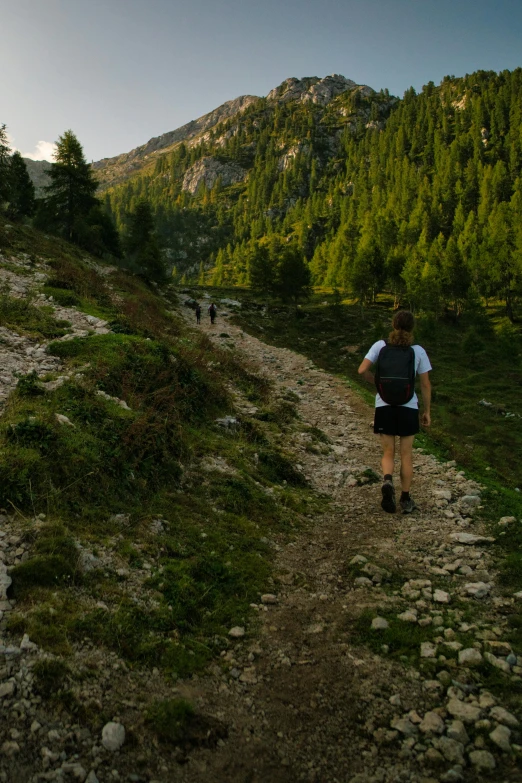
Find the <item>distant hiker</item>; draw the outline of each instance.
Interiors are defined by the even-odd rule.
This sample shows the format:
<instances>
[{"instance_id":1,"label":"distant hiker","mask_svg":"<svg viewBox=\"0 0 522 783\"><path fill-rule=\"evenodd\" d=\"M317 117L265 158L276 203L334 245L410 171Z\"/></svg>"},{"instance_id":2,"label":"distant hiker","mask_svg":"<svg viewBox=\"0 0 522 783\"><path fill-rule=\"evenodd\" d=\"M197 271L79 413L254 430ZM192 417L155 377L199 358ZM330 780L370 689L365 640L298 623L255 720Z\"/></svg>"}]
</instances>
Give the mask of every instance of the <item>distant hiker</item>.
<instances>
[{"instance_id":1,"label":"distant hiker","mask_svg":"<svg viewBox=\"0 0 522 783\"><path fill-rule=\"evenodd\" d=\"M208 310L210 316L211 324L214 324L216 316L217 310L217 309L214 303L212 302L209 307Z\"/></svg>"},{"instance_id":2,"label":"distant hiker","mask_svg":"<svg viewBox=\"0 0 522 783\"><path fill-rule=\"evenodd\" d=\"M198 303L197 302L195 308L195 312L197 323L198 324L200 324L201 318L201 311L202 313L201 305Z\"/></svg>"},{"instance_id":3,"label":"distant hiker","mask_svg":"<svg viewBox=\"0 0 522 783\"><path fill-rule=\"evenodd\" d=\"M374 433L379 434L383 451L382 462L383 478L381 507L387 512L393 513L397 510L393 477L395 450L395 437L399 435L401 464L400 475L402 492L399 503L403 513L411 513L418 508L410 495L413 472L413 459L412 452L415 433L419 433L419 419L418 400L415 390L415 374L419 375L423 405L422 424L430 427L431 386L428 373L432 368L425 350L419 345L413 344L414 315L404 309L395 314L392 321L393 330L387 340L380 340L372 345L357 371L365 380L376 385L377 391L375 406ZM369 368L375 364L375 378Z\"/></svg>"}]
</instances>

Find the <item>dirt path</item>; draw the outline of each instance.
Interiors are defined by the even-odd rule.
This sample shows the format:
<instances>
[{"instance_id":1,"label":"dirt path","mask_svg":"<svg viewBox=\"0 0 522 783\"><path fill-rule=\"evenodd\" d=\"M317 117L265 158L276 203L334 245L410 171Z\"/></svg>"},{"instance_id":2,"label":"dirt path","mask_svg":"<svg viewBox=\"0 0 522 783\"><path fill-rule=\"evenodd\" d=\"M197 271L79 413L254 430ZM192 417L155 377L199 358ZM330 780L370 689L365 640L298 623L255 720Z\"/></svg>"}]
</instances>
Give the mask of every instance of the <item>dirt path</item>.
<instances>
[{"instance_id":1,"label":"dirt path","mask_svg":"<svg viewBox=\"0 0 522 783\"><path fill-rule=\"evenodd\" d=\"M213 328L205 317L200 328L219 344L225 331L244 355L281 390L290 390L299 396L298 413L304 425L317 426L330 438L329 449L310 449L309 436L299 431L284 447L292 450L314 488L332 497L327 512L293 542L275 552L276 578L270 603L260 603L245 637L238 640L211 673L187 688L187 693L203 710L222 720L229 727L229 738L214 750L197 750L175 778L186 783L290 783L307 780L322 783L380 783L404 780L427 783L485 779L492 773L500 780L522 780L514 757L521 752L518 719L498 706L500 699L485 690L480 672L485 659L505 682L520 682L522 661L503 640L507 632L504 614L515 600L497 594L489 542L468 537L484 534L473 521L473 512L480 503L480 488L449 463L443 465L417 448L413 494L421 508L414 516L390 515L380 510L379 484L364 483L368 467L380 474L379 446L371 431L372 412L346 384L313 366L309 360L286 349L266 345L221 317ZM390 659L398 634L414 640L425 666ZM387 630L371 630L372 618L381 617L391 625ZM367 639L377 639L373 652L360 642L361 628ZM193 312L184 308L187 321L193 321Z\"/></svg>"}]
</instances>

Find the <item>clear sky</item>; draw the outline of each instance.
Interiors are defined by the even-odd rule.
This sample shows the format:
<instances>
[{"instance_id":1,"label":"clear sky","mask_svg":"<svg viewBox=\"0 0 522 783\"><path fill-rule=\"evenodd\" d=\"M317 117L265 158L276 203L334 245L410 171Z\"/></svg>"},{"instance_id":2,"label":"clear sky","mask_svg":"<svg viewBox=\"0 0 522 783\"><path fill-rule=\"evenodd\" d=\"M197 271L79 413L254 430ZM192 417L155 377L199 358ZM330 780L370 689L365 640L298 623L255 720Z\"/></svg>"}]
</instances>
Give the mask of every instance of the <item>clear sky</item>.
<instances>
[{"instance_id":1,"label":"clear sky","mask_svg":"<svg viewBox=\"0 0 522 783\"><path fill-rule=\"evenodd\" d=\"M446 74L460 76L478 69L498 71L522 66L522 0L258 0L0 0L0 47L2 71L0 82L0 123L6 123L12 142L22 153L40 159L48 155L52 144L64 130L71 128L82 143L88 161L123 153L155 136L171 130L214 109L223 102L243 94L265 95L287 77L322 76L336 72L375 89L387 88L400 97L411 84L417 89L432 79L437 85Z\"/></svg>"}]
</instances>

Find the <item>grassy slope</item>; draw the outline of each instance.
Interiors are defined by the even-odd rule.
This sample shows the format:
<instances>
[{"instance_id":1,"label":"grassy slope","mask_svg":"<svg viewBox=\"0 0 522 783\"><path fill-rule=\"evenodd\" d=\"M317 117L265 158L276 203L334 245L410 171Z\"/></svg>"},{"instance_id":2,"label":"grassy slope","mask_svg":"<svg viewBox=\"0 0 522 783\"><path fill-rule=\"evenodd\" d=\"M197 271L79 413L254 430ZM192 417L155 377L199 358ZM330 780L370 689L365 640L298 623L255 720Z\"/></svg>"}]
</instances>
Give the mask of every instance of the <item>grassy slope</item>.
<instances>
[{"instance_id":1,"label":"grassy slope","mask_svg":"<svg viewBox=\"0 0 522 783\"><path fill-rule=\"evenodd\" d=\"M171 675L190 674L226 645L229 627L245 623L249 604L269 588L273 539L287 536L315 502L310 490L274 442L273 435L289 424L275 414L260 421L243 415L239 432L216 427L215 417L234 412L231 387L268 413L279 411L268 387L259 384L228 350L214 347L205 337L189 334L165 302L140 280L117 271L105 276L97 273L83 252L23 227L0 225L0 248L5 260L29 252L29 260L44 260L52 270L46 289L56 300L108 319L115 333L49 344L48 352L61 358L71 377L55 391L43 391L35 377L22 378L0 421L0 505L15 515L30 556L11 571L17 608L8 621L12 633L28 632L35 642L55 654L67 656L78 642L101 644L137 664L154 665ZM66 324L38 320L34 306L16 308L6 296L0 323L40 338L62 335ZM130 411L95 393L99 390L128 402ZM61 426L55 414L65 414L75 426ZM91 571L82 566L81 547L91 561Z\"/></svg>"}]
</instances>

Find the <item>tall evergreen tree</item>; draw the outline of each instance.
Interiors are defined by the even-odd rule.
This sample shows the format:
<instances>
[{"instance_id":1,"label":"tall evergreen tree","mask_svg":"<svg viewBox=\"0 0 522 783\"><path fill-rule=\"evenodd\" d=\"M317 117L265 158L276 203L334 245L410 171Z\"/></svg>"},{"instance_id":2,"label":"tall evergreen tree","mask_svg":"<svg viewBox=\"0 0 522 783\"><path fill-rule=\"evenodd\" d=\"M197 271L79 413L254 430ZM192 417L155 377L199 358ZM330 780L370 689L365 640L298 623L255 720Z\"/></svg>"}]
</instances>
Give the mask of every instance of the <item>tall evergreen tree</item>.
<instances>
[{"instance_id":1,"label":"tall evergreen tree","mask_svg":"<svg viewBox=\"0 0 522 783\"><path fill-rule=\"evenodd\" d=\"M10 195L10 149L7 138L6 125L4 124L0 126L0 210L2 209L4 204L9 201Z\"/></svg>"},{"instance_id":2,"label":"tall evergreen tree","mask_svg":"<svg viewBox=\"0 0 522 783\"><path fill-rule=\"evenodd\" d=\"M167 278L166 266L156 238L154 217L150 205L147 201L142 200L138 202L134 210L129 217L128 231L124 239L124 246L129 267L149 281L162 282Z\"/></svg>"},{"instance_id":3,"label":"tall evergreen tree","mask_svg":"<svg viewBox=\"0 0 522 783\"><path fill-rule=\"evenodd\" d=\"M16 150L11 157L9 175L10 189L8 215L14 219L19 218L32 216L35 210L35 188L29 176L26 165L21 154Z\"/></svg>"},{"instance_id":4,"label":"tall evergreen tree","mask_svg":"<svg viewBox=\"0 0 522 783\"><path fill-rule=\"evenodd\" d=\"M69 241L77 241L85 231L86 215L99 203L95 196L97 184L90 166L85 160L82 147L72 130L68 130L58 139L55 160L49 171L51 182L46 188L44 211L44 219L50 221L52 228Z\"/></svg>"}]
</instances>

